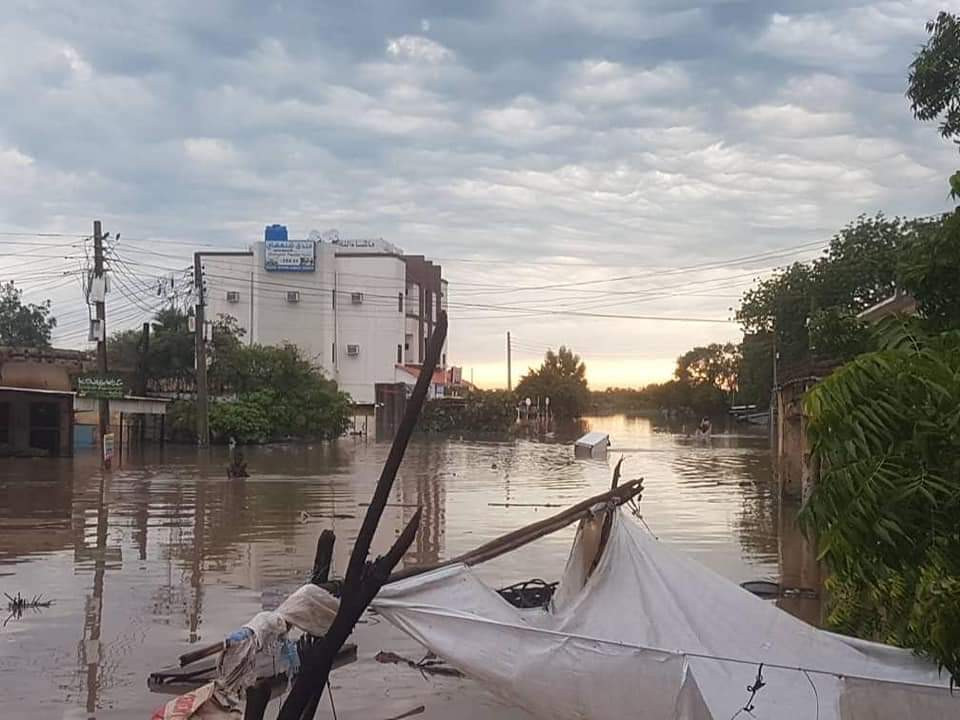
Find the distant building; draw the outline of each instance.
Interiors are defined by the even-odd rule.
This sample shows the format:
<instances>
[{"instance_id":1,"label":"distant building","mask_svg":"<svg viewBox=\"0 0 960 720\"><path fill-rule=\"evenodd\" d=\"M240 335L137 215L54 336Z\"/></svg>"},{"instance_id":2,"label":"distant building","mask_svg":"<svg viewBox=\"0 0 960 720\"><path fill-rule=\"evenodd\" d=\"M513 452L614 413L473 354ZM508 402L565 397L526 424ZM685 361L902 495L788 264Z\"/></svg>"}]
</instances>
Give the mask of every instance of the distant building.
<instances>
[{"instance_id":1,"label":"distant building","mask_svg":"<svg viewBox=\"0 0 960 720\"><path fill-rule=\"evenodd\" d=\"M895 314L915 315L917 311L917 301L912 295L898 289L893 295L860 312L857 317L866 322L875 323L884 318Z\"/></svg>"},{"instance_id":2,"label":"distant building","mask_svg":"<svg viewBox=\"0 0 960 720\"><path fill-rule=\"evenodd\" d=\"M441 267L422 257L404 255L401 249L381 239L329 239L288 240L284 226L269 226L264 241L254 243L248 250L236 252L199 252L204 277L207 321L214 321L221 315L233 317L245 332L244 342L273 345L289 342L299 347L306 357L332 379L359 404L373 405L376 384L407 382L410 376L405 366L423 363L426 345L442 309L447 307L448 285L441 275ZM446 346L440 358L441 369L446 370Z\"/></svg>"},{"instance_id":3,"label":"distant building","mask_svg":"<svg viewBox=\"0 0 960 720\"><path fill-rule=\"evenodd\" d=\"M74 376L93 364L92 359L88 354L78 351L49 348L27 348L1 347L0 352L0 456L18 455L35 456L70 456L73 451L74 418L73 409L75 392L71 389Z\"/></svg>"}]
</instances>

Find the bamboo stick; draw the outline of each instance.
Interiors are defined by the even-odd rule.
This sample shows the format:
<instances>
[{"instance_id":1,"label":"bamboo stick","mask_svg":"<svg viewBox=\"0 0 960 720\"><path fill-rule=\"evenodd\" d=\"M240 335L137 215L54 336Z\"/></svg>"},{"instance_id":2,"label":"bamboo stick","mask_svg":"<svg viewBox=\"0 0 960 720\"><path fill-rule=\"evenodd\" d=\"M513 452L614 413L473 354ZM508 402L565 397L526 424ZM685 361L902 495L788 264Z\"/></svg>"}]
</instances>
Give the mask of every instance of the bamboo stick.
<instances>
[{"instance_id":1,"label":"bamboo stick","mask_svg":"<svg viewBox=\"0 0 960 720\"><path fill-rule=\"evenodd\" d=\"M627 482L620 486L582 501L557 514L499 537L463 554L448 560L430 565L407 568L391 574L389 582L393 582L437 569L457 564L474 565L488 561L565 527L589 515L592 508L598 504L611 502L618 506L624 504L632 498L642 493L643 478Z\"/></svg>"}]
</instances>

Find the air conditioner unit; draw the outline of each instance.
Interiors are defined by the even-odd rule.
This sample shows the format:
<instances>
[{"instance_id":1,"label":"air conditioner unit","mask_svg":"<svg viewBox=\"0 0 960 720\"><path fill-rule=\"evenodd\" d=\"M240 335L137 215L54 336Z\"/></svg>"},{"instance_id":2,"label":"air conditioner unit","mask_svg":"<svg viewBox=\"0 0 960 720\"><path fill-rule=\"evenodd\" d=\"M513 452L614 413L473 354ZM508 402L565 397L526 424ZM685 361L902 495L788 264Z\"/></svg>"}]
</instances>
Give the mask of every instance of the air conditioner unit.
<instances>
[{"instance_id":1,"label":"air conditioner unit","mask_svg":"<svg viewBox=\"0 0 960 720\"><path fill-rule=\"evenodd\" d=\"M237 291L228 291L226 294L226 298L228 303L238 303L240 299L240 293Z\"/></svg>"},{"instance_id":2,"label":"air conditioner unit","mask_svg":"<svg viewBox=\"0 0 960 720\"><path fill-rule=\"evenodd\" d=\"M287 291L287 303L300 303L300 291Z\"/></svg>"},{"instance_id":3,"label":"air conditioner unit","mask_svg":"<svg viewBox=\"0 0 960 720\"><path fill-rule=\"evenodd\" d=\"M351 295L351 303L355 305L362 304L364 296L362 292L352 292Z\"/></svg>"},{"instance_id":4,"label":"air conditioner unit","mask_svg":"<svg viewBox=\"0 0 960 720\"><path fill-rule=\"evenodd\" d=\"M357 344L347 344L347 356L358 356L360 353L360 346Z\"/></svg>"}]
</instances>

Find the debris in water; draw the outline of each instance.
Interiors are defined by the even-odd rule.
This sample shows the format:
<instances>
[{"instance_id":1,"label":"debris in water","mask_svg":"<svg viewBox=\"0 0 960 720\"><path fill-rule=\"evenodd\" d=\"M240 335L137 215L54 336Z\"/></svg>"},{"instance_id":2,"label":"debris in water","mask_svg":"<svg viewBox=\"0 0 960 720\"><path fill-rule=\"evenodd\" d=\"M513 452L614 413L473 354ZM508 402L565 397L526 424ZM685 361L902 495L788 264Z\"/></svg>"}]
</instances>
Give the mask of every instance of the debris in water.
<instances>
[{"instance_id":1,"label":"debris in water","mask_svg":"<svg viewBox=\"0 0 960 720\"><path fill-rule=\"evenodd\" d=\"M399 715L388 718L385 720L403 720L412 716L421 714L425 712L425 706L421 705Z\"/></svg>"},{"instance_id":2,"label":"debris in water","mask_svg":"<svg viewBox=\"0 0 960 720\"><path fill-rule=\"evenodd\" d=\"M305 511L301 510L298 516L300 523L307 523L313 519L355 519L355 515L342 513L336 513L320 515L316 515L308 513Z\"/></svg>"},{"instance_id":3,"label":"debris in water","mask_svg":"<svg viewBox=\"0 0 960 720\"><path fill-rule=\"evenodd\" d=\"M513 507L534 508L550 508L565 507L564 505L557 503L513 503L489 502L488 507L498 507L509 508Z\"/></svg>"},{"instance_id":4,"label":"debris in water","mask_svg":"<svg viewBox=\"0 0 960 720\"><path fill-rule=\"evenodd\" d=\"M395 653L387 651L379 651L375 657L376 661L383 664L404 664L425 674L440 675L452 677L463 677L463 674L458 670L445 665L443 660L437 658L433 654L428 654L418 662L405 658Z\"/></svg>"},{"instance_id":5,"label":"debris in water","mask_svg":"<svg viewBox=\"0 0 960 720\"><path fill-rule=\"evenodd\" d=\"M4 593L8 600L8 608L9 614L2 626L6 626L11 619L21 619L26 609L31 609L38 613L41 608L47 608L51 606L53 601L49 600L46 601L42 600L42 595L37 595L29 599L24 597L18 592L16 598Z\"/></svg>"}]
</instances>

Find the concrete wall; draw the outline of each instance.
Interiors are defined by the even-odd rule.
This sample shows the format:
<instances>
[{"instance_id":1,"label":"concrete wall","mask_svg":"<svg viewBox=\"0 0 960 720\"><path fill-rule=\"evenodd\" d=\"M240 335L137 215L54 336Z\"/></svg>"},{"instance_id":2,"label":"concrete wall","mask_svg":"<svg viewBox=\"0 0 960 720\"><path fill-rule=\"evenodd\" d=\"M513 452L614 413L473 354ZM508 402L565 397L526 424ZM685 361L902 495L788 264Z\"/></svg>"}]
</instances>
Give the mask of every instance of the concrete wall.
<instances>
[{"instance_id":1,"label":"concrete wall","mask_svg":"<svg viewBox=\"0 0 960 720\"><path fill-rule=\"evenodd\" d=\"M405 288L405 264L400 257L386 255L338 255L336 266L338 294L338 304L336 312L337 332L337 379L342 389L350 394L356 403L371 404L375 401L375 383L393 381L395 366L398 360L398 345L402 355L405 332L405 316L401 299ZM359 355L347 355L347 345L359 345ZM358 304L352 302L352 293L363 293L363 300Z\"/></svg>"},{"instance_id":2,"label":"concrete wall","mask_svg":"<svg viewBox=\"0 0 960 720\"><path fill-rule=\"evenodd\" d=\"M244 341L248 343L257 341L252 330L254 324L252 295L254 288L255 273L253 266L253 253L202 255L201 260L206 281L206 320L215 322L220 314L233 317L245 332ZM231 292L236 292L238 296L237 302L229 302L226 295Z\"/></svg>"},{"instance_id":3,"label":"concrete wall","mask_svg":"<svg viewBox=\"0 0 960 720\"><path fill-rule=\"evenodd\" d=\"M264 267L264 243L254 243L250 255L228 255L206 254L202 256L207 287L207 315L209 320L215 320L218 314L232 315L246 332L245 342L273 345L289 342L298 346L308 359L333 378L335 369L332 348L334 340L333 301L335 258L331 246L318 243L316 253L316 270L312 272L267 271ZM231 290L240 293L239 303L228 303L226 297ZM299 292L299 302L289 302L288 292Z\"/></svg>"},{"instance_id":4,"label":"concrete wall","mask_svg":"<svg viewBox=\"0 0 960 720\"><path fill-rule=\"evenodd\" d=\"M776 447L777 461L776 466L781 495L786 498L803 499L808 495L817 479L818 472L811 455L807 433L807 421L803 411L803 403L806 392L816 382L812 379L795 381L784 384L777 392L777 416Z\"/></svg>"}]
</instances>

